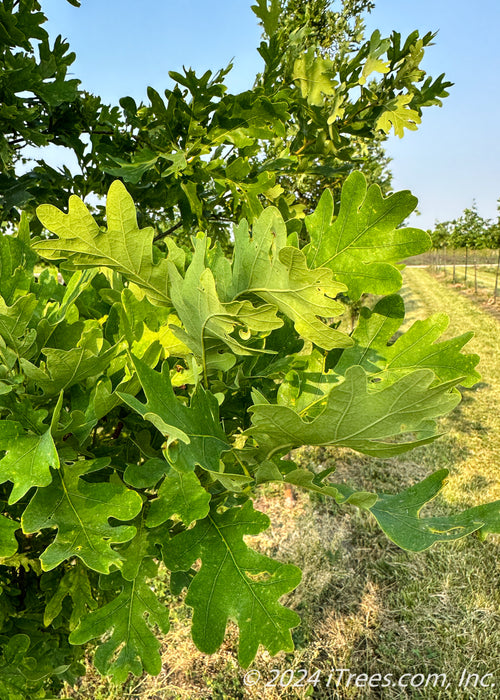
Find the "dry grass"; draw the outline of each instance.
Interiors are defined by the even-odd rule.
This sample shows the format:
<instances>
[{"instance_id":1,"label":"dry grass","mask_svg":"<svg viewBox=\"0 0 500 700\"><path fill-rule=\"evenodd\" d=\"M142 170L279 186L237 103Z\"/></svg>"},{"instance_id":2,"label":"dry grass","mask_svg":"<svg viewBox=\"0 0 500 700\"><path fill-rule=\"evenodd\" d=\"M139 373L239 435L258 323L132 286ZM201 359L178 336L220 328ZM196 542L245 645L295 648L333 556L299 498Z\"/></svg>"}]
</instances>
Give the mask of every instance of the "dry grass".
<instances>
[{"instance_id":1,"label":"dry grass","mask_svg":"<svg viewBox=\"0 0 500 700\"><path fill-rule=\"evenodd\" d=\"M352 509L341 509L320 497L299 494L291 507L278 487L262 487L255 506L269 514L273 528L253 540L253 545L282 561L292 561L303 569L303 581L286 602L300 613L303 624L295 630L296 654L271 657L261 650L252 668L259 670L263 679L272 679L271 669L319 670L321 681L316 687L264 687L264 682L245 688L241 669L236 664L237 633L232 627L220 654L207 658L196 649L189 638L189 613L180 600L172 601L173 619L172 631L164 641L162 673L156 678L133 679L119 690L89 672L79 688L62 695L80 700L137 700L198 699L211 700L312 698L325 699L416 698L444 699L477 697L486 700L498 697L500 645L499 537L482 542L473 536L450 545L438 545L421 554L405 553L388 541L368 515ZM477 331L469 350L480 353L483 380L476 388L464 391L464 402L442 423L447 435L435 443L394 460L377 460L346 451L304 448L297 457L321 468L335 462L338 477L363 488L396 492L440 468L448 467L452 475L441 497L432 506L443 513L500 498L498 471L500 451L500 327L497 321L450 288L435 282L424 269L409 270L404 293L412 320L446 308L452 316L449 332L452 336L471 328ZM327 682L331 668L349 668L357 674L393 673L394 678L406 673L447 673L450 687L368 689ZM465 692L456 688L463 669L482 675L496 672L497 688Z\"/></svg>"}]
</instances>

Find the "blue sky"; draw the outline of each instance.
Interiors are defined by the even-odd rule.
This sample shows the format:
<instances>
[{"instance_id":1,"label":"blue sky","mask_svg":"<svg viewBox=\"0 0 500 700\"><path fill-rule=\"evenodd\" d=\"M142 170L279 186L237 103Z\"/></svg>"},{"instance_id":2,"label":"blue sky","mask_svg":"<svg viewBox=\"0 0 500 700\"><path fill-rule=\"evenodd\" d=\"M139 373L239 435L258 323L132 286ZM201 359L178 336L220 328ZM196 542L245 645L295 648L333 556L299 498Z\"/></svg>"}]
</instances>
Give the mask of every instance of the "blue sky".
<instances>
[{"instance_id":1,"label":"blue sky","mask_svg":"<svg viewBox=\"0 0 500 700\"><path fill-rule=\"evenodd\" d=\"M407 133L402 140L391 136L386 150L391 155L395 189L410 189L419 199L420 217L414 217L412 223L423 228L432 227L434 221L457 217L475 199L482 216L496 218L496 201L500 196L500 140L498 136L499 102L498 80L500 61L497 36L500 23L500 3L494 0L483 0L476 6L469 0L375 0L376 8L367 19L367 35L377 28L386 36L394 29L405 36L416 28L422 33L439 30L434 46L428 49L423 66L433 77L445 72L448 79L455 83L442 108L432 107L425 110L421 126L417 132ZM43 7L49 18L48 29L53 37L60 33L67 38L77 57L72 69L84 88L101 96L105 101L115 103L121 96L130 95L138 100L146 99L146 86L151 85L160 91L170 84L167 71L181 69L183 64L199 71L224 67L233 58L235 66L227 81L232 92L249 88L262 64L256 49L260 39L260 29L250 8L251 0L141 0L82 0L82 8L76 9L63 0L44 0Z\"/></svg>"}]
</instances>

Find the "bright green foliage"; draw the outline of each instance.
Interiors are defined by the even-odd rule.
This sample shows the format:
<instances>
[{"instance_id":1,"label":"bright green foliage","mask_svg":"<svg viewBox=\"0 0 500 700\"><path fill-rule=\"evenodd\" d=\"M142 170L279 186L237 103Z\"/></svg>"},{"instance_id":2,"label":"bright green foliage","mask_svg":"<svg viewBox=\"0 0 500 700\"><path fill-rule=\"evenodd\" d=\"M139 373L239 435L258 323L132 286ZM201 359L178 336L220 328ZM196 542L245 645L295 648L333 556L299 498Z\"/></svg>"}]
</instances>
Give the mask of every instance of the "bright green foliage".
<instances>
[{"instance_id":1,"label":"bright green foliage","mask_svg":"<svg viewBox=\"0 0 500 700\"><path fill-rule=\"evenodd\" d=\"M19 528L20 524L2 515L0 518L0 558L4 558L12 556L17 550L18 544L14 534Z\"/></svg>"},{"instance_id":2,"label":"bright green foliage","mask_svg":"<svg viewBox=\"0 0 500 700\"><path fill-rule=\"evenodd\" d=\"M130 671L139 676L144 671L156 675L161 671L161 660L158 651L160 645L150 627L156 624L163 633L167 633L169 629L169 621L168 610L159 602L148 581L156 575L156 566L150 561L144 566L142 574L132 581L123 581L119 595L106 605L88 615L72 633L70 639L73 644L82 644L92 639L98 638L107 633L111 633L109 639L99 647L95 657L96 667L104 674L110 674L115 682L120 683L125 681ZM116 651L118 655L114 658Z\"/></svg>"},{"instance_id":3,"label":"bright green foliage","mask_svg":"<svg viewBox=\"0 0 500 700\"><path fill-rule=\"evenodd\" d=\"M146 292L153 302L164 304L168 304L166 265L165 259L158 265L153 264L152 243L154 232L152 228L140 230L138 226L134 204L121 182L115 181L110 187L106 207L108 228L107 232L102 232L84 204L78 197L72 196L69 201L69 210L67 215L51 205L42 205L37 210L37 215L44 226L58 236L57 240L43 241L37 244L36 249L39 254L49 260L67 259L77 268L85 268L103 266L121 273L130 281L134 282Z\"/></svg>"},{"instance_id":4,"label":"bright green foliage","mask_svg":"<svg viewBox=\"0 0 500 700\"><path fill-rule=\"evenodd\" d=\"M41 435L28 435L20 424L12 421L5 420L0 422L0 449L5 451L5 455L0 461L0 481L12 481L14 485L9 497L9 503L14 503L23 497L29 489L35 486L47 486L52 480L50 467L59 468L59 457L50 433L50 429Z\"/></svg>"},{"instance_id":5,"label":"bright green foliage","mask_svg":"<svg viewBox=\"0 0 500 700\"><path fill-rule=\"evenodd\" d=\"M255 223L250 237L246 221L241 222L235 232L234 256L231 281L217 279L231 299L253 293L275 307L293 321L297 333L325 349L350 346L351 342L344 334L321 322L318 317L337 317L343 313L343 306L334 299L339 293L348 289L342 284L336 283L327 269L309 269L302 251L287 245L286 225L279 213L272 208L267 208Z\"/></svg>"},{"instance_id":6,"label":"bright green foliage","mask_svg":"<svg viewBox=\"0 0 500 700\"><path fill-rule=\"evenodd\" d=\"M17 12L13 0L2 2L2 25L9 37L0 49L2 76L0 87L0 160L4 165L0 179L0 222L18 220L18 208L33 213L37 201L63 206L68 193L104 195L113 177L125 181L140 209L142 222L159 224L161 237L182 225L185 241L200 228L227 246L231 221L245 217L250 223L270 204L295 215L304 204L310 211L323 188L333 182L338 191L340 182L361 160L375 177L380 148L374 157L370 147L377 138L380 144L391 133L415 129L425 107L441 103L450 85L441 74L436 80L419 67L435 35L412 32L406 39L396 32L385 38L377 31L364 38L363 13L374 5L368 0L344 0L333 7L327 0L261 0L252 7L264 30L258 50L263 60L262 71L244 92L231 93L225 80L232 67L196 75L192 69L168 72L175 86L159 91L149 87L145 104L124 95L117 106L104 105L99 98L80 89L78 80L68 78L67 71L75 57L59 36L50 47L40 1L28 0ZM18 177L14 169L26 146L52 143L70 148L82 174L74 177L67 166L57 170L43 162L43 153L29 171ZM29 99L19 95L23 90L34 93ZM303 222L297 218L293 225L300 230ZM41 230L35 219L31 228ZM36 50L41 40L41 56Z\"/></svg>"},{"instance_id":7,"label":"bright green foliage","mask_svg":"<svg viewBox=\"0 0 500 700\"><path fill-rule=\"evenodd\" d=\"M122 682L129 673L160 672L160 659L153 626L168 631L168 612L152 589L158 559L170 570L173 595L187 586L186 603L193 607L193 639L200 649L212 654L222 642L228 619L239 624L239 662L247 667L262 644L272 653L293 650L291 631L299 617L279 601L300 582L300 571L291 564L282 564L251 549L243 538L266 530L269 518L253 509L251 496L261 483L288 483L333 499L341 507L358 507L372 514L390 539L406 549L420 551L435 542L500 531L498 502L476 507L457 515L420 517L420 509L439 492L446 474L440 471L398 495L361 492L353 484L331 481L332 468L319 473L293 462L290 451L304 444L340 446L385 459L439 438L435 420L453 409L461 398L457 386L475 384L477 357L461 352L470 334L440 342L448 320L443 313L415 323L394 341L404 321L404 301L394 293L401 281L399 259L430 244L423 231L396 228L416 203L407 191L383 198L376 186L367 190L365 176L353 172L346 181L338 213L328 190L306 222L311 237L302 249L275 206L235 226L233 252L228 255L204 233L192 239L192 250L185 250L168 238L163 251L154 245L152 231L138 228L130 197L122 184L111 186L107 230L100 229L79 199L72 198L68 215L52 207L41 207L42 218L58 237L31 245L50 260L62 260L67 287L61 287L51 267L34 282L32 269L24 264L32 255L22 226L8 268L17 283L3 287L7 320L0 327L3 351L0 372L0 477L3 508L0 517L0 567L15 571L17 539L35 534L36 550L22 549L22 559L45 604L35 613L46 634L67 635L60 647L64 678L77 670L66 642L78 645L97 639L96 668ZM368 290L385 296L363 307L353 330L345 320L346 295L355 298ZM13 624L8 634L25 633Z\"/></svg>"},{"instance_id":8,"label":"bright green foliage","mask_svg":"<svg viewBox=\"0 0 500 700\"><path fill-rule=\"evenodd\" d=\"M168 633L168 610L154 585L159 563L169 570L172 596L187 588L186 603L193 608L193 639L200 649L212 653L220 647L229 620L239 625L239 663L249 665L262 644L272 654L293 649L291 633L299 616L279 602L301 582L299 569L256 552L244 540L267 529L270 520L252 506L252 495L265 483L291 484L370 513L392 541L413 552L470 534L500 533L500 504L485 504L456 515L421 517L421 509L439 492L447 473L440 471L399 494L373 494L332 478L333 468L318 472L293 461L292 449L304 444L339 446L386 458L439 438L436 419L453 409L461 397L457 387L474 385L478 358L461 351L471 334L440 342L448 320L440 313L402 332L401 261L430 247L428 235L414 228L399 228L417 203L408 191L385 196L352 166L363 159L371 182L384 180L373 165L388 132L417 128L424 107L440 103L450 83L428 77L419 65L434 35L383 38L377 31L365 42L361 12L373 5L367 0L345 0L337 13L327 0L259 0L253 8L265 31L259 50L265 64L252 90L234 95L226 89L227 70L196 76L192 70L170 74L176 84L162 95L150 88L145 106L123 97L120 109L107 107L66 77L73 58L60 38L50 47L39 2L0 2L0 162L0 222L20 221L18 230L0 236L0 697L7 700L53 697L64 680L72 684L81 672L82 645L94 641L96 668L122 683L129 673L160 673L161 663L155 629ZM43 162L20 177L14 172L25 144L44 145L52 141L73 149L83 176L53 170ZM108 191L106 206L89 210L82 200ZM346 321L348 303L361 300L360 320ZM21 86L35 97L19 98Z\"/></svg>"},{"instance_id":9,"label":"bright green foliage","mask_svg":"<svg viewBox=\"0 0 500 700\"><path fill-rule=\"evenodd\" d=\"M408 256L420 253L429 247L429 237L421 230L410 228L397 228L415 208L416 200L408 191L398 192L384 199L378 186L372 185L367 191L365 179L361 173L355 172L348 177L342 191L341 206L336 219L332 221L334 211L333 196L326 189L314 213L305 219L311 242L305 249L308 264L315 267L324 266L332 270L335 278L346 285L353 300L358 299L362 293L385 294L397 291L401 285L401 275L395 264ZM379 244L384 239L384 246Z\"/></svg>"},{"instance_id":10,"label":"bright green foliage","mask_svg":"<svg viewBox=\"0 0 500 700\"><path fill-rule=\"evenodd\" d=\"M243 539L243 535L255 535L269 527L269 519L264 514L254 511L249 500L244 506L229 509L220 515L215 512L200 522L193 528L176 536L163 547L164 559L169 569L187 571L198 557L203 563L190 586L186 602L193 607L193 639L199 648L208 653L214 653L223 641L227 618L235 619L240 627L239 662L246 667L253 659L261 642L273 655L280 650L290 651L294 648L289 630L299 623L298 615L277 603L280 597L297 586L300 580L300 570L293 565L281 564L248 548Z\"/></svg>"},{"instance_id":11,"label":"bright green foliage","mask_svg":"<svg viewBox=\"0 0 500 700\"><path fill-rule=\"evenodd\" d=\"M293 72L293 79L300 87L302 96L306 98L311 105L323 105L325 95L334 95L337 83L330 78L328 74L331 73L331 62L326 59L319 57L315 57L314 49L309 49L306 53L295 61Z\"/></svg>"},{"instance_id":12,"label":"bright green foliage","mask_svg":"<svg viewBox=\"0 0 500 700\"><path fill-rule=\"evenodd\" d=\"M357 345L344 353L340 361L335 367L336 372L342 373L354 364L359 364L369 373L386 382L391 381L419 367L432 369L438 379L444 382L458 380L464 387L473 386L481 377L474 368L479 360L477 355L465 355L460 352L463 347L472 337L472 333L466 333L459 337L435 343L448 326L449 320L445 313L437 314L423 321L417 321L394 342L390 343L404 321L405 309L403 299L397 295L391 295L380 300L371 311L364 306L357 326L352 336Z\"/></svg>"},{"instance_id":13,"label":"bright green foliage","mask_svg":"<svg viewBox=\"0 0 500 700\"><path fill-rule=\"evenodd\" d=\"M385 111L381 114L376 123L377 128L388 134L392 127L396 135L401 139L404 135L404 129L416 131L421 121L419 113L415 110L408 107L408 105L411 101L411 95L397 95L394 99L387 103Z\"/></svg>"}]
</instances>

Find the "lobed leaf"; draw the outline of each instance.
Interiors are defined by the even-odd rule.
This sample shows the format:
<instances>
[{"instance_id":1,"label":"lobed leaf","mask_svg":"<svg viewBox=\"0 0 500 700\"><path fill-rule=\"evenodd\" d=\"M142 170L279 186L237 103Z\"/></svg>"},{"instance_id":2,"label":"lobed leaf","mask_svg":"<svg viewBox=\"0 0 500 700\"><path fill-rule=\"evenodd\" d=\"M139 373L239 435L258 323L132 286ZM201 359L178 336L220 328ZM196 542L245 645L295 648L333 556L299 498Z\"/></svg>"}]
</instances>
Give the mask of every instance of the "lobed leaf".
<instances>
[{"instance_id":1,"label":"lobed leaf","mask_svg":"<svg viewBox=\"0 0 500 700\"><path fill-rule=\"evenodd\" d=\"M119 392L119 396L124 402L150 422L168 439L166 454L168 461L179 471L188 472L193 470L197 464L208 471L219 472L221 454L231 448L218 418L218 404L216 398L200 385L196 387L189 407L182 403L174 394L171 383L168 364L163 362L161 374L151 369L138 358L133 358L135 368L147 399L146 405L131 395Z\"/></svg>"},{"instance_id":2,"label":"lobed leaf","mask_svg":"<svg viewBox=\"0 0 500 700\"><path fill-rule=\"evenodd\" d=\"M107 604L86 616L68 638L72 644L83 644L93 639L98 639L106 635L106 640L100 643L95 655L95 665L102 674L109 674L116 683L123 683L130 672L137 676L141 675L144 671L156 676L161 671L160 644L151 628L156 624L165 635L169 629L169 610L160 603L148 580L154 578L158 570L151 560L147 560L140 575L132 581L123 581L119 595Z\"/></svg>"},{"instance_id":3,"label":"lobed leaf","mask_svg":"<svg viewBox=\"0 0 500 700\"><path fill-rule=\"evenodd\" d=\"M212 271L205 267L208 239L203 238L195 240L195 250L192 261L183 278L173 263L169 263L172 301L184 327L183 329L175 325L170 326L173 333L197 355L207 367L213 362L213 356L220 347L231 350L235 355L252 355L263 351L248 344L244 345L231 335L237 327L241 333L248 333L250 337L253 333L268 334L273 330L282 326L282 322L276 315L276 308L268 303L255 308L248 300L224 304L220 301Z\"/></svg>"},{"instance_id":4,"label":"lobed leaf","mask_svg":"<svg viewBox=\"0 0 500 700\"><path fill-rule=\"evenodd\" d=\"M252 425L245 433L254 437L263 454L270 455L304 445L332 445L345 446L364 453L379 456L392 456L435 439L438 435L431 430L430 419L448 413L460 400L460 394L452 388L456 382L448 382L431 387L435 377L431 370L417 370L403 377L396 382L379 390L370 390L365 371L358 365L347 370L344 382L332 388L326 399L323 411L310 420L305 420L290 407L262 402L261 396L255 399L260 402L249 408L252 413ZM419 438L410 442L393 441L406 437L416 432Z\"/></svg>"},{"instance_id":5,"label":"lobed leaf","mask_svg":"<svg viewBox=\"0 0 500 700\"><path fill-rule=\"evenodd\" d=\"M292 651L293 645L290 630L299 623L298 615L280 604L279 599L298 585L301 574L298 568L289 564L282 564L250 549L244 542L244 536L257 534L269 527L269 518L254 509L250 500L241 507L231 508L222 513L214 512L191 528L175 536L163 545L164 563L173 571L187 571L199 557L202 565L189 587L186 601L193 609L192 639L201 651L213 654L222 643L228 618L236 621L240 631L238 658L242 666L247 667L256 655L259 645L263 644L272 656L281 650Z\"/></svg>"},{"instance_id":6,"label":"lobed leaf","mask_svg":"<svg viewBox=\"0 0 500 700\"><path fill-rule=\"evenodd\" d=\"M59 457L49 429L41 435L27 433L20 423L3 419L0 423L0 450L5 451L5 455L0 461L0 484L8 480L14 484L8 500L9 504L17 502L34 486L43 487L51 483L52 479L50 467L59 468Z\"/></svg>"},{"instance_id":7,"label":"lobed leaf","mask_svg":"<svg viewBox=\"0 0 500 700\"><path fill-rule=\"evenodd\" d=\"M194 521L203 519L209 514L211 495L202 487L198 478L194 472L180 472L171 468L166 475L158 491L158 498L151 501L146 523L148 527L156 527L176 515L180 518L187 527Z\"/></svg>"},{"instance_id":8,"label":"lobed leaf","mask_svg":"<svg viewBox=\"0 0 500 700\"><path fill-rule=\"evenodd\" d=\"M107 460L89 460L67 465L54 473L52 484L44 488L39 488L22 515L22 528L27 535L42 529L56 527L57 533L55 539L40 556L43 570L49 571L73 556L77 556L90 568L103 573L108 573L112 565L120 566L122 560L119 554L111 548L111 544L125 542L134 536L135 528L129 525L111 526L108 519L112 517L122 521L132 519L142 509L142 500L138 493L128 490L117 477L109 482L93 483L82 480L82 475L107 465Z\"/></svg>"},{"instance_id":9,"label":"lobed leaf","mask_svg":"<svg viewBox=\"0 0 500 700\"><path fill-rule=\"evenodd\" d=\"M343 374L352 364L360 364L367 372L375 374L385 381L392 381L416 368L428 368L434 372L438 380L443 382L460 379L462 385L468 387L473 386L481 377L474 369L480 359L476 354L461 354L461 350L474 334L467 333L449 340L436 342L449 325L449 317L445 314L436 314L427 319L417 321L391 344L391 340L404 321L405 311L403 299L397 295L391 295L380 300L371 311L367 307L362 308L358 324L352 336L355 341L355 346L344 351L339 362L335 367L335 372Z\"/></svg>"},{"instance_id":10,"label":"lobed leaf","mask_svg":"<svg viewBox=\"0 0 500 700\"><path fill-rule=\"evenodd\" d=\"M227 267L217 277L217 284L224 288L228 299L235 299L243 295L254 294L275 307L294 322L297 333L322 348L347 347L353 344L348 335L330 326L320 319L338 317L344 313L344 306L334 298L346 289L345 285L335 280L329 270L318 265L315 269L308 269L303 251L287 245L287 235L286 226L278 210L268 206L254 224L250 235L247 222L243 220L235 230L234 256L231 273Z\"/></svg>"},{"instance_id":11,"label":"lobed leaf","mask_svg":"<svg viewBox=\"0 0 500 700\"><path fill-rule=\"evenodd\" d=\"M420 517L420 512L424 505L433 499L443 487L449 472L445 468L431 475L421 482L396 495L380 494L375 504L369 509L387 536L401 548L412 551L423 551L436 542L454 541L477 531L484 535L488 533L500 534L500 501L472 507L456 515L446 516Z\"/></svg>"},{"instance_id":12,"label":"lobed leaf","mask_svg":"<svg viewBox=\"0 0 500 700\"><path fill-rule=\"evenodd\" d=\"M102 232L81 199L73 195L69 199L68 215L51 205L42 205L37 208L37 216L45 227L59 238L40 241L33 245L35 250L43 257L49 260L67 259L75 268L104 267L120 272L130 281L138 285L147 295L152 302L158 305L169 305L167 265L165 258L156 264L153 253L153 240L154 232L152 228L139 229L133 200L122 183L117 180L111 184L107 196L106 207L108 231Z\"/></svg>"},{"instance_id":13,"label":"lobed leaf","mask_svg":"<svg viewBox=\"0 0 500 700\"><path fill-rule=\"evenodd\" d=\"M376 294L389 294L398 290L402 283L401 273L395 264L409 256L424 252L430 247L429 235L417 228L397 228L415 208L418 200L408 191L401 191L384 198L378 185L372 185L367 189L366 177L356 170L348 176L342 188L340 209L337 218L332 221L334 212L333 196L329 190L324 191L314 213L306 217L305 221L311 242L303 249L310 267L328 267L333 273L334 279L345 284L350 298L356 300L365 292Z\"/></svg>"}]
</instances>

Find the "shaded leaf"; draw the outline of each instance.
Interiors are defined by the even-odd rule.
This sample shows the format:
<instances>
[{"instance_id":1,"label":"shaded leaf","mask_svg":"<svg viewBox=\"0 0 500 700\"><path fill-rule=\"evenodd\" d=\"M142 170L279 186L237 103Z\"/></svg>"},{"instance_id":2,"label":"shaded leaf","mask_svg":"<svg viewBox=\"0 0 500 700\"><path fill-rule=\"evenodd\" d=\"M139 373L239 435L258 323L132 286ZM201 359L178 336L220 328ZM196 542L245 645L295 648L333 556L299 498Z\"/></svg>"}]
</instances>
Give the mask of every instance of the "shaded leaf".
<instances>
[{"instance_id":1,"label":"shaded leaf","mask_svg":"<svg viewBox=\"0 0 500 700\"><path fill-rule=\"evenodd\" d=\"M87 616L89 610L93 610L97 608L97 603L93 597L90 583L86 569L81 564L76 564L66 571L60 580L54 594L47 603L44 612L44 625L49 626L61 612L64 599L69 596L72 602L72 610L69 621L69 626L70 630L74 630L82 618Z\"/></svg>"},{"instance_id":2,"label":"shaded leaf","mask_svg":"<svg viewBox=\"0 0 500 700\"><path fill-rule=\"evenodd\" d=\"M268 455L289 450L302 445L334 445L345 446L364 453L379 456L392 456L437 438L430 419L449 412L460 400L460 394L452 388L456 382L450 382L431 387L435 374L429 370L418 370L379 390L369 390L366 374L360 366L354 366L347 371L344 382L332 388L328 396L324 410L312 420L308 421L301 418L292 408L263 402L260 396L255 397L257 402L249 409L252 413L252 427L245 432L254 437L263 452ZM395 438L406 438L416 432L418 439L411 442L394 442Z\"/></svg>"},{"instance_id":3,"label":"shaded leaf","mask_svg":"<svg viewBox=\"0 0 500 700\"><path fill-rule=\"evenodd\" d=\"M201 558L202 565L189 587L186 603L194 608L192 632L193 640L201 651L213 654L222 643L228 619L236 620L240 630L238 658L242 666L247 667L254 658L260 644L264 645L272 656L281 650L292 651L293 645L290 630L300 622L297 614L278 603L280 597L297 586L300 580L300 570L292 565L279 563L248 548L243 539L247 535L255 535L269 527L269 517L253 509L252 502L247 501L244 506L229 509L221 514L215 512L202 521L198 521L195 527L177 535L163 546L164 562L173 571L187 571L196 559Z\"/></svg>"},{"instance_id":4,"label":"shaded leaf","mask_svg":"<svg viewBox=\"0 0 500 700\"><path fill-rule=\"evenodd\" d=\"M160 487L158 494L158 498L151 501L146 523L148 527L156 527L177 514L185 525L189 526L193 521L202 519L208 515L211 496L200 484L199 480L194 472L181 472L170 469Z\"/></svg>"},{"instance_id":5,"label":"shaded leaf","mask_svg":"<svg viewBox=\"0 0 500 700\"><path fill-rule=\"evenodd\" d=\"M193 471L197 464L210 471L219 472L221 454L231 448L219 420L217 399L200 385L196 387L189 407L180 401L173 392L167 363L163 362L161 374L151 369L141 361L134 357L134 365L147 399L146 405L129 394L118 393L122 400L155 426L167 439L166 457L175 469L185 472Z\"/></svg>"},{"instance_id":6,"label":"shaded leaf","mask_svg":"<svg viewBox=\"0 0 500 700\"><path fill-rule=\"evenodd\" d=\"M157 568L150 559L144 563L142 575L131 581L123 581L121 592L114 600L88 615L71 634L69 639L72 644L83 644L93 639L98 639L105 635L107 639L99 645L95 655L95 665L102 674L110 674L116 683L123 683L130 672L137 676L145 672L156 676L161 670L160 643L151 629L156 624L165 635L169 629L169 620L168 609L160 603L148 580L155 577Z\"/></svg>"},{"instance_id":7,"label":"shaded leaf","mask_svg":"<svg viewBox=\"0 0 500 700\"><path fill-rule=\"evenodd\" d=\"M20 528L20 523L17 522L3 515L0 515L0 558L5 558L10 557L15 554L18 548L18 543L14 533Z\"/></svg>"},{"instance_id":8,"label":"shaded leaf","mask_svg":"<svg viewBox=\"0 0 500 700\"><path fill-rule=\"evenodd\" d=\"M67 465L56 472L51 485L38 490L24 512L22 519L23 532L29 534L45 528L57 527L56 538L43 553L40 558L44 570L49 571L70 557L77 556L90 568L103 573L109 573L110 565L120 566L121 558L117 552L112 549L111 544L125 542L134 536L135 528L129 525L111 526L108 519L112 517L122 521L132 519L142 509L142 500L136 492L128 490L117 477L109 482L91 483L82 480L82 475L107 465L107 460L89 460Z\"/></svg>"}]
</instances>

